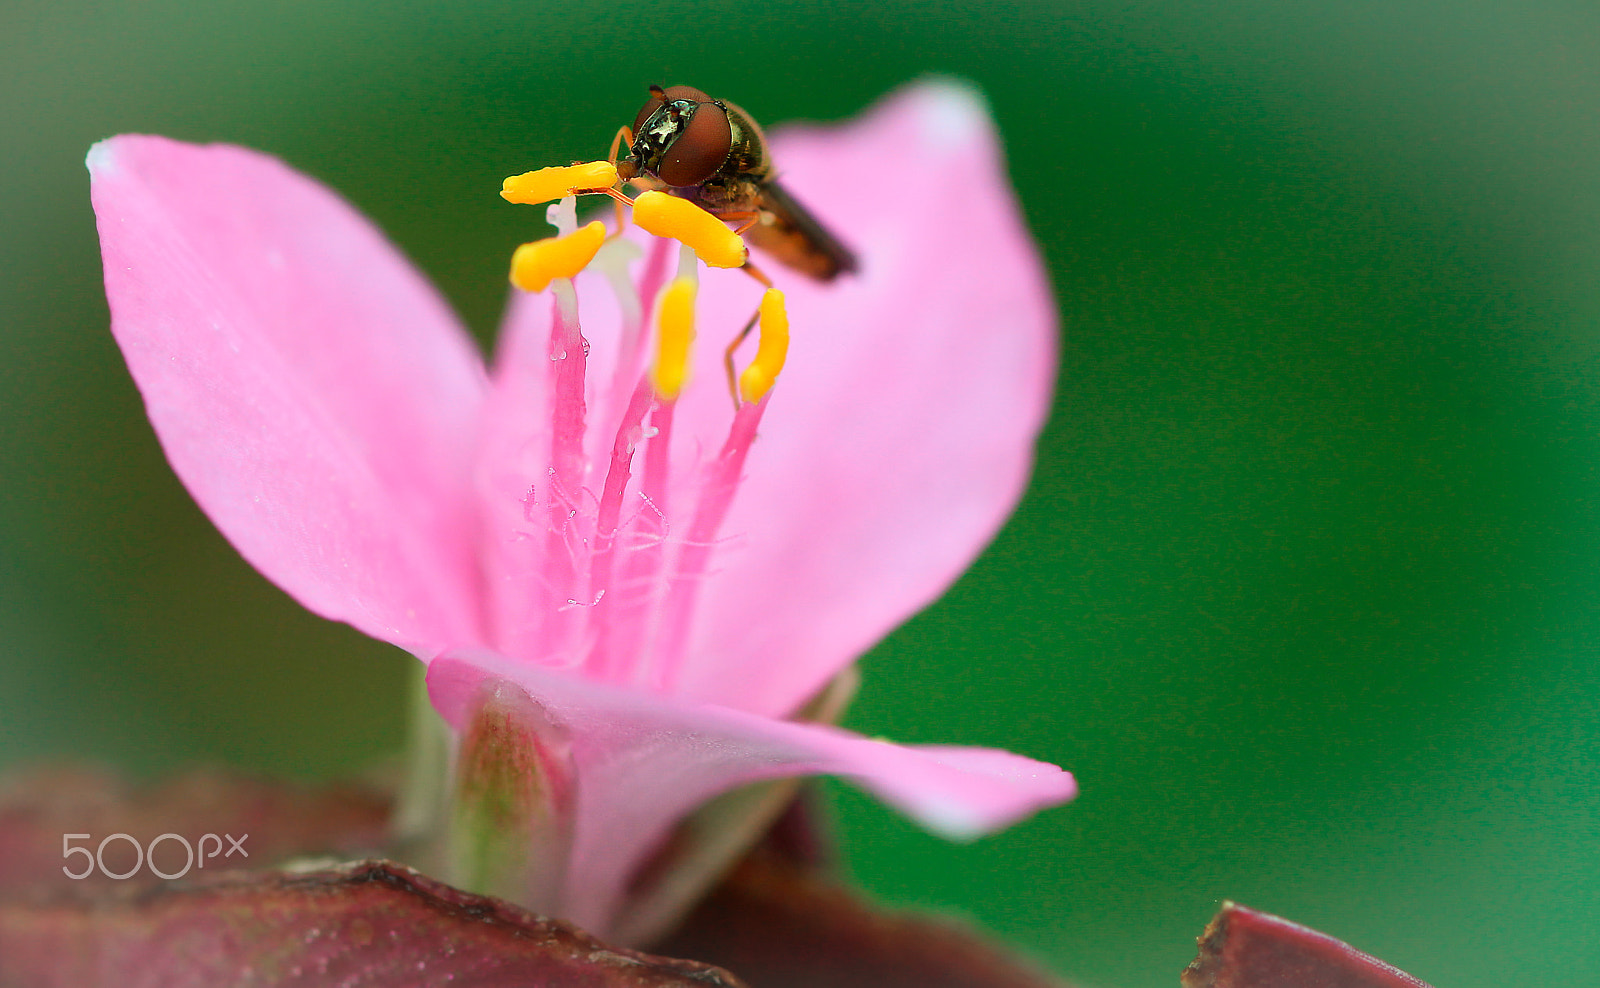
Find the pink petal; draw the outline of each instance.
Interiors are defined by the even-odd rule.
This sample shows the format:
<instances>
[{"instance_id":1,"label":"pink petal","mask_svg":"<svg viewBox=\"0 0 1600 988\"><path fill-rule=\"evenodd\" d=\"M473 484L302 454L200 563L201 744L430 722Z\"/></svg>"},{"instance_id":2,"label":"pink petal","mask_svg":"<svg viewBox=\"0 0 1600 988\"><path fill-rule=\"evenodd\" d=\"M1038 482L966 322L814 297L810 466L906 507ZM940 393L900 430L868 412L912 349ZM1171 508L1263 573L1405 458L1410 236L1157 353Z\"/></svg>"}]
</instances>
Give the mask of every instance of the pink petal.
<instances>
[{"instance_id":1,"label":"pink petal","mask_svg":"<svg viewBox=\"0 0 1600 988\"><path fill-rule=\"evenodd\" d=\"M632 870L684 814L722 791L751 782L804 774L828 773L848 777L943 835L964 840L1006 826L1038 809L1071 799L1076 790L1072 776L1056 767L999 751L948 747L910 748L868 739L835 728L778 721L734 710L593 683L486 652L460 652L440 656L429 669L429 689L435 708L460 730L484 678L504 679L525 689L568 734L578 789L574 844L563 915L587 929L604 929Z\"/></svg>"},{"instance_id":2,"label":"pink petal","mask_svg":"<svg viewBox=\"0 0 1600 988\"><path fill-rule=\"evenodd\" d=\"M125 135L97 144L88 157L113 327L171 465L210 518L253 565L311 610L420 652L452 642L480 640L466 479L485 383L479 358L441 300L372 226L332 193L268 156L237 147L188 145L157 137Z\"/></svg>"},{"instance_id":3,"label":"pink petal","mask_svg":"<svg viewBox=\"0 0 1600 988\"><path fill-rule=\"evenodd\" d=\"M491 637L485 642L520 655L539 655L534 638L538 630L531 606L538 598L528 584L541 576L535 555L545 550L544 523L534 517L533 499L546 496L551 448L550 361L549 348L552 296L514 292L497 344L485 417L474 469L481 518L480 549ZM538 331L513 332L512 325L538 327Z\"/></svg>"},{"instance_id":4,"label":"pink petal","mask_svg":"<svg viewBox=\"0 0 1600 988\"><path fill-rule=\"evenodd\" d=\"M770 262L765 265L788 295L792 349L761 428L704 588L681 689L700 699L773 715L785 715L894 627L939 596L991 539L1024 491L1036 436L1047 414L1056 366L1056 318L1050 289L1009 190L995 134L978 96L952 83L913 87L843 130L790 130L773 141L782 181L861 254L862 273L823 287ZM738 272L710 271L705 277L697 380L679 405L680 442L715 450L728 426L728 399L721 385L719 326L731 335L753 311L759 290Z\"/></svg>"}]
</instances>

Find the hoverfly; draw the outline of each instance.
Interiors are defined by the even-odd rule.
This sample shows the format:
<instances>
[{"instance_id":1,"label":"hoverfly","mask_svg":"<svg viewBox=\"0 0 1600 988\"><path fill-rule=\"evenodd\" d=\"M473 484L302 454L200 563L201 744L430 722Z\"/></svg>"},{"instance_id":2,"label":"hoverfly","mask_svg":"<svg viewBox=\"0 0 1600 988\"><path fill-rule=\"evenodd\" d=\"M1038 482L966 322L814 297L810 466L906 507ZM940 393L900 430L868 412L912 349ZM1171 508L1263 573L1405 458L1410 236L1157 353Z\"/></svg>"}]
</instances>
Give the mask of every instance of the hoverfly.
<instances>
[{"instance_id":1,"label":"hoverfly","mask_svg":"<svg viewBox=\"0 0 1600 988\"><path fill-rule=\"evenodd\" d=\"M762 130L742 109L687 86L650 87L650 98L639 111L631 128L619 128L609 156L623 181L689 200L720 219L736 224L736 232L787 266L824 282L858 269L856 256L772 178L773 166ZM747 262L746 269L765 284L767 278ZM628 155L618 162L618 149L625 144Z\"/></svg>"}]
</instances>

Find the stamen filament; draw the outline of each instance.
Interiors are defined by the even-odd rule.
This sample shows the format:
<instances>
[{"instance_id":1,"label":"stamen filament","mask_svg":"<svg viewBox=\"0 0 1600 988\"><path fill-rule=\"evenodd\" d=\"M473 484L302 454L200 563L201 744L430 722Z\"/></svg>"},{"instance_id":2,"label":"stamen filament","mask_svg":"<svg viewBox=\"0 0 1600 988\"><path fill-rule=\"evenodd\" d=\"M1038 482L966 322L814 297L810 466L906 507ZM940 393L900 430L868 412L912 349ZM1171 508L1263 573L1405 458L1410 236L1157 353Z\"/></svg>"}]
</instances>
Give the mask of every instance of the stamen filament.
<instances>
[{"instance_id":1,"label":"stamen filament","mask_svg":"<svg viewBox=\"0 0 1600 988\"><path fill-rule=\"evenodd\" d=\"M545 574L555 595L575 596L577 569L572 540L581 536L575 529L578 502L584 495L585 382L587 365L587 346L578 323L575 298L562 298L562 294L571 295L571 282L561 282L569 291L557 294L549 344L550 375L551 457L547 484L550 491L547 519ZM537 630L554 654L561 654L572 632L582 629L582 618L545 612L542 628Z\"/></svg>"},{"instance_id":2,"label":"stamen filament","mask_svg":"<svg viewBox=\"0 0 1600 988\"><path fill-rule=\"evenodd\" d=\"M574 233L577 229L576 195L568 195L546 206L546 222L556 229L556 236L566 236Z\"/></svg>"},{"instance_id":3,"label":"stamen filament","mask_svg":"<svg viewBox=\"0 0 1600 988\"><path fill-rule=\"evenodd\" d=\"M656 238L647 258L643 271L639 278L636 293L638 304L637 316L624 325L624 333L616 366L615 384L619 391L629 382L637 380L642 366L644 343L648 334L646 314L653 313L656 302L669 274L669 260L673 242ZM623 271L624 280L630 277Z\"/></svg>"},{"instance_id":4,"label":"stamen filament","mask_svg":"<svg viewBox=\"0 0 1600 988\"><path fill-rule=\"evenodd\" d=\"M613 580L612 615L622 619L615 621L607 642L614 657L626 657L629 662L648 655L661 619L661 605L669 586L663 576L674 549L670 522L669 463L675 402L655 402L649 417L650 430L654 433L646 442L644 470L638 492L640 502L631 527L631 539L621 561L621 575ZM610 679L626 682L625 667L609 666Z\"/></svg>"},{"instance_id":5,"label":"stamen filament","mask_svg":"<svg viewBox=\"0 0 1600 988\"><path fill-rule=\"evenodd\" d=\"M646 448L645 465L640 492L651 501L657 511L664 513L669 510L670 453L675 404L671 402L661 402L656 405L650 417L650 425L655 432Z\"/></svg>"},{"instance_id":6,"label":"stamen filament","mask_svg":"<svg viewBox=\"0 0 1600 988\"><path fill-rule=\"evenodd\" d=\"M697 505L684 542L673 565L670 586L660 609L662 625L653 637L654 650L649 663L641 663L642 685L671 690L683 673L682 665L694 606L719 531L742 479L744 464L767 403L742 405L736 413L724 444L716 460L708 465Z\"/></svg>"},{"instance_id":7,"label":"stamen filament","mask_svg":"<svg viewBox=\"0 0 1600 988\"><path fill-rule=\"evenodd\" d=\"M616 558L616 542L621 523L621 512L637 445L646 438L642 422L654 404L653 390L642 381L633 393L613 441L611 456L597 510L593 551L590 561L589 595L596 603L589 615L591 640L590 668L603 679L614 675L619 655L610 640L618 623L616 617L621 603L614 594L602 610L599 602L612 590Z\"/></svg>"}]
</instances>

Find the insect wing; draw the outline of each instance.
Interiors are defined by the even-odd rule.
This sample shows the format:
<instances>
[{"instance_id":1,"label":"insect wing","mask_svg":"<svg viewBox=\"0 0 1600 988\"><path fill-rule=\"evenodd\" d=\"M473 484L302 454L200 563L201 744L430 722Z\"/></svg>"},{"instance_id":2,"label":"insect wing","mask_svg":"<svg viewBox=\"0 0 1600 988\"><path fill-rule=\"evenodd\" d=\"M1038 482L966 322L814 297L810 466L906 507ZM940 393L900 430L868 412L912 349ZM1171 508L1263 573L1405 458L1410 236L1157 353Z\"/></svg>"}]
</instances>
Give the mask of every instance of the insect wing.
<instances>
[{"instance_id":1,"label":"insect wing","mask_svg":"<svg viewBox=\"0 0 1600 988\"><path fill-rule=\"evenodd\" d=\"M786 265L823 281L831 281L842 273L854 273L859 269L855 254L780 185L771 179L760 183L759 206L765 216L745 233L750 242Z\"/></svg>"}]
</instances>

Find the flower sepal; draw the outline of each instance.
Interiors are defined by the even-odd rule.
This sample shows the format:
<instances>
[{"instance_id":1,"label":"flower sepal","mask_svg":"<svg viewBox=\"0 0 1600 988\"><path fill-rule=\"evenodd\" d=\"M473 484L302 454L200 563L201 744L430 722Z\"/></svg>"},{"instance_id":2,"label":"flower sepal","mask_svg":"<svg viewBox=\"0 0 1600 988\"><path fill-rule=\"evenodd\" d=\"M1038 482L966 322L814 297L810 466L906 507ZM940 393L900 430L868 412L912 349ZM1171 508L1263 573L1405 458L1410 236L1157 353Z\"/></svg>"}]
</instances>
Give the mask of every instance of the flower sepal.
<instances>
[{"instance_id":1,"label":"flower sepal","mask_svg":"<svg viewBox=\"0 0 1600 988\"><path fill-rule=\"evenodd\" d=\"M502 680L490 679L480 684L474 713L462 732L456 766L447 856L454 885L475 892L515 901L548 915L557 912L573 840L575 784L571 747L563 729L523 689Z\"/></svg>"}]
</instances>

